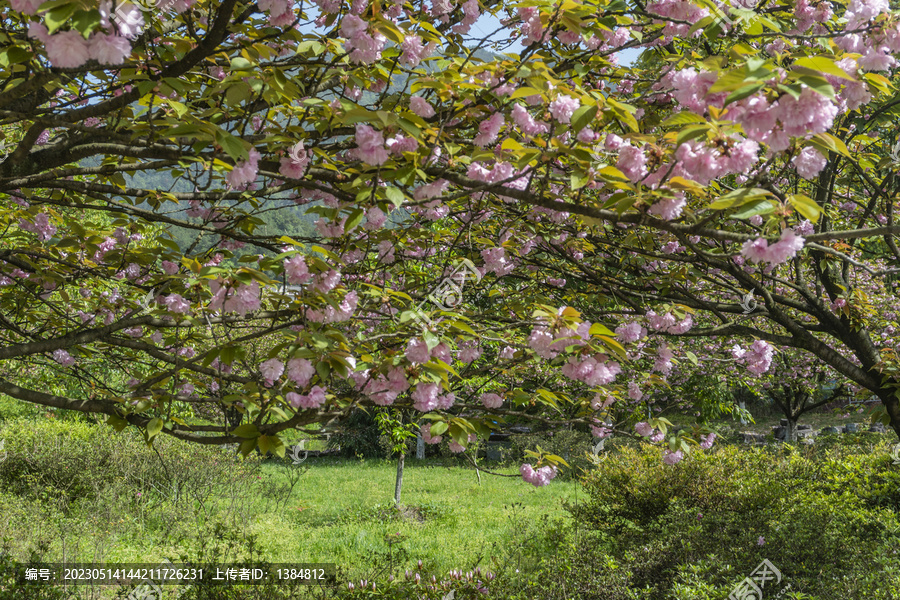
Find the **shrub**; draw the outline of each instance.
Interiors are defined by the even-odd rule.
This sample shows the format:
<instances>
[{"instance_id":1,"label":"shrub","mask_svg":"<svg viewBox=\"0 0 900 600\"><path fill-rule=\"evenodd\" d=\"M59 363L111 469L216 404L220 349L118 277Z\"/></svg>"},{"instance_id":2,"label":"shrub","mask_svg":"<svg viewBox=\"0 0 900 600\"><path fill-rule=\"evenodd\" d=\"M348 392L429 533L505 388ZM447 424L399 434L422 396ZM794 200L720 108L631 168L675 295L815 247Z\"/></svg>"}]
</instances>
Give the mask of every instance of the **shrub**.
<instances>
[{"instance_id":1,"label":"shrub","mask_svg":"<svg viewBox=\"0 0 900 600\"><path fill-rule=\"evenodd\" d=\"M712 452L694 453L674 467L662 463L657 449L626 449L608 456L583 481L590 500L568 508L574 519L558 556L547 555L519 588L522 597L628 600L633 598L711 600L725 597L767 559L783 574L780 584L765 589L766 598L791 585L783 597L801 593L814 600L836 597L882 599L895 598L900 591L898 476L885 450L862 456L844 448L803 453L789 447L771 452L726 447Z\"/></svg>"},{"instance_id":2,"label":"shrub","mask_svg":"<svg viewBox=\"0 0 900 600\"><path fill-rule=\"evenodd\" d=\"M561 430L555 432L524 434L515 435L511 436L511 444L510 461L516 464L533 461L525 455L526 450L535 450L539 447L546 453L558 455L568 462L572 468L560 470L559 475L560 479L568 479L580 476L591 464L585 455L591 453L595 441L590 434L574 430Z\"/></svg>"}]
</instances>

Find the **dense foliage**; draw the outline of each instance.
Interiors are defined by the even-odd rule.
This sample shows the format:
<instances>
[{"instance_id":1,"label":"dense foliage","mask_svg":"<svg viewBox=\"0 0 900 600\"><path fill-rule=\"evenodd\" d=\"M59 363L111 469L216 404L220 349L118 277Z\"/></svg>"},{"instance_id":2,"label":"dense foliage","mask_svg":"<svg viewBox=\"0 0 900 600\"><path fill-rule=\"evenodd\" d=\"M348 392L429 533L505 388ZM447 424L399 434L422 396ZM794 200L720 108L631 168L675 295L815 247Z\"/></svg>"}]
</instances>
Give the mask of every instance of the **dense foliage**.
<instances>
[{"instance_id":1,"label":"dense foliage","mask_svg":"<svg viewBox=\"0 0 900 600\"><path fill-rule=\"evenodd\" d=\"M126 2L9 0L0 47L0 116L9 154L0 165L0 392L31 403L104 415L110 424L207 444L241 442L243 451L285 451L280 432L345 417L355 406L394 405L421 413L429 442L448 435L456 452L509 419L534 419L552 427L579 420L601 437L639 425L638 434L667 445L665 461L676 464L693 445L713 443L703 426L675 435L647 410L652 394L676 368L700 362L683 338L743 338L727 357L755 376L768 371L776 346L809 352L837 374L882 400L885 420L900 434L893 277L900 254L894 241L896 100L891 76L900 47L900 22L884 0L748 2L590 0L406 4L389 2L176 0L145 7ZM297 204L316 217L316 235L272 231ZM477 37L473 25L482 14L502 21L497 37ZM539 486L553 478L555 467L523 467L523 477ZM171 176L170 188L141 187L142 172ZM621 66L616 57L633 48L636 62Z\"/></svg>"}]
</instances>

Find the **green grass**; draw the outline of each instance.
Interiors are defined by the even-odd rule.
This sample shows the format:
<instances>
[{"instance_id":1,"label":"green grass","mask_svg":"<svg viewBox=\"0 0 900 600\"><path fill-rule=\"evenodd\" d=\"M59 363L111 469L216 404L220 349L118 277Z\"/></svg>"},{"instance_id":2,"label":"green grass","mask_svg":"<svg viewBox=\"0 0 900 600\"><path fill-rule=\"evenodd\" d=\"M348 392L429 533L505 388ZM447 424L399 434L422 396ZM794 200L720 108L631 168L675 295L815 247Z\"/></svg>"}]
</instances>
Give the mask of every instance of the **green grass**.
<instances>
[{"instance_id":1,"label":"green grass","mask_svg":"<svg viewBox=\"0 0 900 600\"><path fill-rule=\"evenodd\" d=\"M578 483L557 481L544 488L535 488L516 478L499 477L483 474L479 486L474 469L450 467L407 460L401 505L416 507L412 514L401 515L392 509L396 463L382 460L348 461L325 459L311 464L283 513L259 515L254 520L253 531L259 534L271 556L281 561L332 562L348 566L356 565L374 553L387 552L394 547L387 540L398 538L410 557L438 570L474 567L477 561L496 554L522 524L522 520L533 521L546 514L552 517L563 516L562 501L575 502ZM269 461L261 467L265 476L274 480L285 477L285 471L293 467ZM499 469L506 474L516 473L514 469Z\"/></svg>"},{"instance_id":2,"label":"green grass","mask_svg":"<svg viewBox=\"0 0 900 600\"><path fill-rule=\"evenodd\" d=\"M483 466L515 477L498 477L482 472L480 484L474 470L451 459L407 459L400 511L394 505L395 461L310 457L300 467L282 459L241 459L223 448L200 448L165 438L157 439L155 451L148 449L137 435L127 430L117 435L109 427L44 419L6 421L0 432L10 456L0 466L0 543L7 539L13 553L22 559L39 543L46 544L45 562L155 563L185 555L193 561L201 554L231 563L252 554L255 558L280 563L334 563L349 577L366 576L378 560L409 568L420 559L425 567L439 573L454 569L491 568L492 557L503 558L511 541L521 538L529 523L564 517L563 502L577 502L578 482L557 480L544 489L524 484L514 467ZM225 524L225 533L214 533L219 522Z\"/></svg>"}]
</instances>

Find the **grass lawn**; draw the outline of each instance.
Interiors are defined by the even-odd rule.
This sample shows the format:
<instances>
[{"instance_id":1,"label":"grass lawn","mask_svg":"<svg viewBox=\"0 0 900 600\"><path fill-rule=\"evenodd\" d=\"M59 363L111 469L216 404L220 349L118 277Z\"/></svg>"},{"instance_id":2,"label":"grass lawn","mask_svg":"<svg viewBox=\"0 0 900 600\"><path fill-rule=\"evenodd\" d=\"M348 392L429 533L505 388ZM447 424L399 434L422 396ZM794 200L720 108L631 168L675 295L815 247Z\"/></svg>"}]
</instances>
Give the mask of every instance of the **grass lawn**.
<instances>
[{"instance_id":1,"label":"grass lawn","mask_svg":"<svg viewBox=\"0 0 900 600\"><path fill-rule=\"evenodd\" d=\"M259 535L272 561L333 562L352 570L366 569L366 561L401 546L414 561L421 559L428 567L441 571L473 568L480 558L484 567L487 559L522 529L523 522L537 520L547 514L551 519L563 516L562 501L575 502L579 485L572 481L557 481L543 488L534 488L518 478L498 477L482 473L480 485L473 469L459 467L447 467L431 462L407 460L401 504L415 508L402 515L392 508L396 463L383 460L367 460L309 459L309 470L302 476L284 512L255 515L252 530ZM276 481L287 477L286 471L297 467L274 461L268 461L261 466L264 477ZM509 474L517 472L508 468L497 471Z\"/></svg>"},{"instance_id":2,"label":"grass lawn","mask_svg":"<svg viewBox=\"0 0 900 600\"><path fill-rule=\"evenodd\" d=\"M576 481L557 480L542 489L523 483L514 467L483 466L514 477L498 477L482 472L480 484L474 470L449 459L407 460L400 512L394 506L395 461L311 457L299 467L283 459L241 460L226 449L194 447L161 439L153 452L135 435L113 433L111 428L86 424L20 421L2 432L11 457L0 465L0 537L21 560L42 543L45 562L158 563L168 558L175 562L183 552L192 561L201 556L231 563L248 554L252 537L255 558L277 563L334 563L348 577L365 576L386 562L406 567L421 561L430 572L492 567L492 557L505 557L505 547L526 535L528 524L564 518L563 501L576 502L585 495Z\"/></svg>"}]
</instances>

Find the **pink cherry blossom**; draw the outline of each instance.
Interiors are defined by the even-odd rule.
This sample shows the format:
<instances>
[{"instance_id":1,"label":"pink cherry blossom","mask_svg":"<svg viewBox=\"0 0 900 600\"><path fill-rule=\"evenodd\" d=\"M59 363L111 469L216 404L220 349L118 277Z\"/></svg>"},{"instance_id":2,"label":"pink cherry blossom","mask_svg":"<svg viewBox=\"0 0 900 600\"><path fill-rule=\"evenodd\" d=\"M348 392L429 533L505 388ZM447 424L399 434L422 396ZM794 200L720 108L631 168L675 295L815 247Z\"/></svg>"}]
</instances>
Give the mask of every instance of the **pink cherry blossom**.
<instances>
[{"instance_id":1,"label":"pink cherry blossom","mask_svg":"<svg viewBox=\"0 0 900 600\"><path fill-rule=\"evenodd\" d=\"M89 38L89 52L90 58L97 60L100 64L109 65L117 65L122 64L131 53L131 43L127 38L114 34L96 33Z\"/></svg>"},{"instance_id":2,"label":"pink cherry blossom","mask_svg":"<svg viewBox=\"0 0 900 600\"><path fill-rule=\"evenodd\" d=\"M82 66L91 57L88 43L78 31L62 31L51 35L46 41L45 45L48 58L53 66L61 68L74 68Z\"/></svg>"},{"instance_id":3,"label":"pink cherry blossom","mask_svg":"<svg viewBox=\"0 0 900 600\"><path fill-rule=\"evenodd\" d=\"M675 196L661 199L649 208L647 212L657 216L664 220L669 221L679 218L686 204L686 201L683 194L679 194Z\"/></svg>"},{"instance_id":4,"label":"pink cherry blossom","mask_svg":"<svg viewBox=\"0 0 900 600\"><path fill-rule=\"evenodd\" d=\"M671 450L666 450L663 458L663 462L668 465L674 465L680 462L683 458L683 454L681 450L674 452L669 451Z\"/></svg>"},{"instance_id":5,"label":"pink cherry blossom","mask_svg":"<svg viewBox=\"0 0 900 600\"><path fill-rule=\"evenodd\" d=\"M435 115L435 111L431 104L429 103L423 98L419 96L412 96L410 99L410 109L417 115L423 118L429 118Z\"/></svg>"},{"instance_id":6,"label":"pink cherry blossom","mask_svg":"<svg viewBox=\"0 0 900 600\"><path fill-rule=\"evenodd\" d=\"M302 179L309 161L309 157L302 140L291 147L289 154L281 159L279 173L289 179Z\"/></svg>"},{"instance_id":7,"label":"pink cherry blossom","mask_svg":"<svg viewBox=\"0 0 900 600\"><path fill-rule=\"evenodd\" d=\"M428 362L430 358L430 352L426 342L420 338L413 338L408 343L405 354L408 360L414 364L423 364Z\"/></svg>"},{"instance_id":8,"label":"pink cherry blossom","mask_svg":"<svg viewBox=\"0 0 900 600\"><path fill-rule=\"evenodd\" d=\"M189 302L184 299L180 294L173 294L165 297L164 303L170 312L184 314L189 312L191 306Z\"/></svg>"},{"instance_id":9,"label":"pink cherry blossom","mask_svg":"<svg viewBox=\"0 0 900 600\"><path fill-rule=\"evenodd\" d=\"M287 377L299 387L304 388L308 385L315 373L315 368L309 360L302 358L293 358L288 361L286 371Z\"/></svg>"},{"instance_id":10,"label":"pink cherry blossom","mask_svg":"<svg viewBox=\"0 0 900 600\"><path fill-rule=\"evenodd\" d=\"M356 158L367 164L374 165L380 165L388 160L389 154L384 145L385 141L382 133L370 126L365 124L359 123L356 127L355 139L357 146L352 152Z\"/></svg>"},{"instance_id":11,"label":"pink cherry blossom","mask_svg":"<svg viewBox=\"0 0 900 600\"><path fill-rule=\"evenodd\" d=\"M514 121L524 135L531 137L546 134L549 130L549 125L543 122L535 120L533 116L521 104L517 103L512 108L511 115Z\"/></svg>"},{"instance_id":12,"label":"pink cherry blossom","mask_svg":"<svg viewBox=\"0 0 900 600\"><path fill-rule=\"evenodd\" d=\"M308 283L312 278L312 274L309 273L307 264L303 256L299 255L294 256L285 260L284 264L285 276L288 283L294 285Z\"/></svg>"},{"instance_id":13,"label":"pink cherry blossom","mask_svg":"<svg viewBox=\"0 0 900 600\"><path fill-rule=\"evenodd\" d=\"M260 364L260 372L265 382L267 387L270 387L276 379L280 377L284 371L284 363L275 357Z\"/></svg>"},{"instance_id":14,"label":"pink cherry blossom","mask_svg":"<svg viewBox=\"0 0 900 600\"><path fill-rule=\"evenodd\" d=\"M258 162L261 157L260 153L254 149L250 149L247 160L238 162L230 172L226 176L226 181L231 188L236 189L244 189L255 180L258 172Z\"/></svg>"},{"instance_id":15,"label":"pink cherry blossom","mask_svg":"<svg viewBox=\"0 0 900 600\"><path fill-rule=\"evenodd\" d=\"M820 154L814 147L807 146L796 156L791 161L794 165L798 174L805 179L812 180L823 170L827 163L827 159Z\"/></svg>"},{"instance_id":16,"label":"pink cherry blossom","mask_svg":"<svg viewBox=\"0 0 900 600\"><path fill-rule=\"evenodd\" d=\"M503 403L503 398L495 393L484 393L481 397L482 404L486 407L484 408L493 409L500 408Z\"/></svg>"},{"instance_id":17,"label":"pink cherry blossom","mask_svg":"<svg viewBox=\"0 0 900 600\"><path fill-rule=\"evenodd\" d=\"M639 422L634 426L635 430L640 436L647 437L651 435L654 429L649 423L645 422Z\"/></svg>"},{"instance_id":18,"label":"pink cherry blossom","mask_svg":"<svg viewBox=\"0 0 900 600\"><path fill-rule=\"evenodd\" d=\"M574 113L580 106L580 100L571 97L567 95L562 94L549 104L549 110L554 119L562 123L570 123L571 118Z\"/></svg>"},{"instance_id":19,"label":"pink cherry blossom","mask_svg":"<svg viewBox=\"0 0 900 600\"><path fill-rule=\"evenodd\" d=\"M437 436L432 436L431 431L432 423L426 423L421 426L420 430L423 441L427 444L438 444L442 441L443 437L439 435Z\"/></svg>"},{"instance_id":20,"label":"pink cherry blossom","mask_svg":"<svg viewBox=\"0 0 900 600\"><path fill-rule=\"evenodd\" d=\"M76 361L66 350L62 349L56 349L52 354L55 361L64 367L70 367L74 365Z\"/></svg>"},{"instance_id":21,"label":"pink cherry blossom","mask_svg":"<svg viewBox=\"0 0 900 600\"><path fill-rule=\"evenodd\" d=\"M482 121L479 125L479 132L473 140L474 144L480 147L484 147L496 141L500 130L505 123L505 119L501 113L497 112L487 119Z\"/></svg>"}]
</instances>

